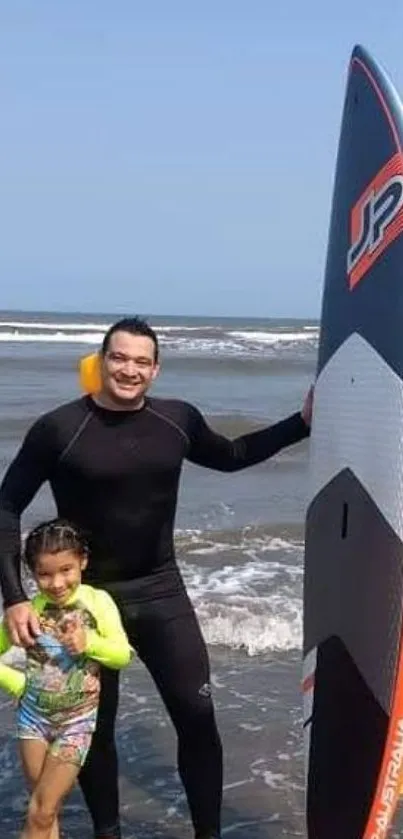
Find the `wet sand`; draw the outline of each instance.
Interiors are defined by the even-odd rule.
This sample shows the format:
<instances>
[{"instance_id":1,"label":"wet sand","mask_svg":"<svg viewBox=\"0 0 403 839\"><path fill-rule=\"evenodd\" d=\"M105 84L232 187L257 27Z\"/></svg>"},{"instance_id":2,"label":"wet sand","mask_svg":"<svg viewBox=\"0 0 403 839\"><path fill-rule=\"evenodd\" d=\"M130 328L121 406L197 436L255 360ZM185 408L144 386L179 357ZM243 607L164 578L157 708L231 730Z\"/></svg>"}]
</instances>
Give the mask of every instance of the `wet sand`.
<instances>
[{"instance_id":1,"label":"wet sand","mask_svg":"<svg viewBox=\"0 0 403 839\"><path fill-rule=\"evenodd\" d=\"M287 837L305 837L302 725L299 689L300 659L298 654L250 657L240 653L214 648L211 654L215 702L225 755L225 779L222 836L237 839L283 839ZM119 715L118 738L123 839L192 839L193 835L183 791L175 769L175 736L163 706L145 669L138 661L124 674ZM0 743L0 839L16 838L27 804L13 734L13 713L11 703L5 700L0 704L1 724ZM70 797L63 811L63 839L92 839L91 824L78 788ZM400 810L389 839L402 836L403 816Z\"/></svg>"}]
</instances>

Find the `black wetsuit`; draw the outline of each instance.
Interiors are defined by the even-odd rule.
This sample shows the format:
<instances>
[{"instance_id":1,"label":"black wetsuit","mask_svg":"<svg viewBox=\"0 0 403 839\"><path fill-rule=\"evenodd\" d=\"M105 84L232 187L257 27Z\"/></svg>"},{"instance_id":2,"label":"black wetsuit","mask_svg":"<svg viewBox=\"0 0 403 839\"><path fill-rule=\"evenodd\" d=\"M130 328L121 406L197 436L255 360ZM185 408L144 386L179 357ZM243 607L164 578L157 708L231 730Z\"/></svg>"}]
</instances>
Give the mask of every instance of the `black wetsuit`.
<instances>
[{"instance_id":1,"label":"black wetsuit","mask_svg":"<svg viewBox=\"0 0 403 839\"><path fill-rule=\"evenodd\" d=\"M196 408L186 402L148 398L139 411L113 411L98 407L90 397L84 397L42 416L30 429L0 488L0 580L6 607L26 599L20 579L20 516L43 483L49 481L59 514L82 526L89 536L91 551L87 580L108 589L120 605L128 634L153 678L178 734L178 767L187 797L197 837L219 834L222 781L222 751L211 698L208 656L200 630L175 561L173 535L179 481L183 460L229 473L265 460L281 449L306 437L310 432L299 413L272 426L231 441L212 431ZM97 730L80 782L94 822L96 836L119 836L117 769L114 730L118 693L118 674L105 670Z\"/></svg>"}]
</instances>

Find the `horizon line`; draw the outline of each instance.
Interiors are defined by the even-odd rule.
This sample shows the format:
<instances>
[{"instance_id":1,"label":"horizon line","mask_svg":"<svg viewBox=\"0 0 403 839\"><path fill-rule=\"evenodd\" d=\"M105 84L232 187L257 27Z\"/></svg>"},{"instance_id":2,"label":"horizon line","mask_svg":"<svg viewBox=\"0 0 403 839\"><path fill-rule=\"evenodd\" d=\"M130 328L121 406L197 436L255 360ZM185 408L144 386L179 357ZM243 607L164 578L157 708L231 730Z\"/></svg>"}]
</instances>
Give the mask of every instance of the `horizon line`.
<instances>
[{"instance_id":1,"label":"horizon line","mask_svg":"<svg viewBox=\"0 0 403 839\"><path fill-rule=\"evenodd\" d=\"M98 317L108 317L121 318L132 315L137 315L146 319L157 318L185 318L217 320L255 320L259 321L266 320L297 320L304 321L308 320L319 321L320 317L316 315L269 314L265 315L239 314L240 315L209 314L203 313L199 314L180 312L175 314L151 312L144 312L131 310L109 311L103 310L63 308L56 309L56 308L51 309L6 307L7 308L0 308L0 315L9 313L14 314L16 313L30 315L38 314L45 315L94 315Z\"/></svg>"}]
</instances>

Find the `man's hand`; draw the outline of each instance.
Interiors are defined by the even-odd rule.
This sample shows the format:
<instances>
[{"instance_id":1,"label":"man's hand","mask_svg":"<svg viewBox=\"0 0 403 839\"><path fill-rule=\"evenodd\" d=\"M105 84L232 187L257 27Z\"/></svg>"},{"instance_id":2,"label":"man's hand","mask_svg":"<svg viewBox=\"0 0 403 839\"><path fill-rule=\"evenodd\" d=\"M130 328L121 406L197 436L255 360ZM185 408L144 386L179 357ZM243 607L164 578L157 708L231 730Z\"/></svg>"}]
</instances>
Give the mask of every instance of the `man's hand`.
<instances>
[{"instance_id":1,"label":"man's hand","mask_svg":"<svg viewBox=\"0 0 403 839\"><path fill-rule=\"evenodd\" d=\"M314 393L314 386L312 385L309 390L305 398L303 406L301 412L302 417L306 425L309 427L311 426L312 418L313 407Z\"/></svg>"},{"instance_id":2,"label":"man's hand","mask_svg":"<svg viewBox=\"0 0 403 839\"><path fill-rule=\"evenodd\" d=\"M26 648L34 645L37 637L40 633L40 630L38 618L32 607L30 601L25 601L9 607L5 611L5 619L6 625L11 642L15 645Z\"/></svg>"}]
</instances>

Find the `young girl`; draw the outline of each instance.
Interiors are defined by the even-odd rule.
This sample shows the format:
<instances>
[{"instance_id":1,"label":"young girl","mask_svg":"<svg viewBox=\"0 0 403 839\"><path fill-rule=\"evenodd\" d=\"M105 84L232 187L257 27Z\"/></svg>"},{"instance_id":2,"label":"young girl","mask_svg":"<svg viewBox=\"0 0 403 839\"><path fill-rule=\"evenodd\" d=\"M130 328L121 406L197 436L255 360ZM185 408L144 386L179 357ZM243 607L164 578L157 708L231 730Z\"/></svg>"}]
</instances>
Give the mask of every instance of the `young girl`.
<instances>
[{"instance_id":1,"label":"young girl","mask_svg":"<svg viewBox=\"0 0 403 839\"><path fill-rule=\"evenodd\" d=\"M100 665L116 669L128 666L133 653L122 626L117 606L106 592L81 583L81 576L87 564L87 545L81 533L67 521L56 519L36 527L29 535L25 545L25 559L40 591L31 601L38 616L41 633L33 647L28 648L26 673L0 662L0 686L18 698L17 732L24 771L32 792L24 829L20 839L59 839L58 814L63 800L72 787L86 758L95 726L100 690ZM0 655L12 647L4 623L0 627Z\"/></svg>"}]
</instances>

